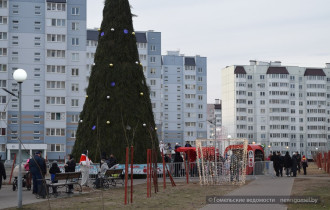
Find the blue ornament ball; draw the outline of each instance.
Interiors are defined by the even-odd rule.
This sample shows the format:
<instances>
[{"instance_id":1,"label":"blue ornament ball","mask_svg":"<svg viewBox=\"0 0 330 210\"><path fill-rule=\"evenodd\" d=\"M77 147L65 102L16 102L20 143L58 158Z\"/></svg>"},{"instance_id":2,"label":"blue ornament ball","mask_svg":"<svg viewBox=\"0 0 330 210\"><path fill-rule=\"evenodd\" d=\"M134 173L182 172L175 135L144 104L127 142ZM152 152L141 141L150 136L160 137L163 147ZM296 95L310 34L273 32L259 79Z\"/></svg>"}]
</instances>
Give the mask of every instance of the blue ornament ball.
<instances>
[{"instance_id":1,"label":"blue ornament ball","mask_svg":"<svg viewBox=\"0 0 330 210\"><path fill-rule=\"evenodd\" d=\"M111 82L111 86L114 87L115 86L115 82Z\"/></svg>"},{"instance_id":2,"label":"blue ornament ball","mask_svg":"<svg viewBox=\"0 0 330 210\"><path fill-rule=\"evenodd\" d=\"M102 31L101 36L104 36L105 33L103 32Z\"/></svg>"},{"instance_id":3,"label":"blue ornament ball","mask_svg":"<svg viewBox=\"0 0 330 210\"><path fill-rule=\"evenodd\" d=\"M92 128L92 130L95 130L96 128L95 124Z\"/></svg>"},{"instance_id":4,"label":"blue ornament ball","mask_svg":"<svg viewBox=\"0 0 330 210\"><path fill-rule=\"evenodd\" d=\"M128 34L128 30L126 29L124 29L124 33L127 34Z\"/></svg>"}]
</instances>

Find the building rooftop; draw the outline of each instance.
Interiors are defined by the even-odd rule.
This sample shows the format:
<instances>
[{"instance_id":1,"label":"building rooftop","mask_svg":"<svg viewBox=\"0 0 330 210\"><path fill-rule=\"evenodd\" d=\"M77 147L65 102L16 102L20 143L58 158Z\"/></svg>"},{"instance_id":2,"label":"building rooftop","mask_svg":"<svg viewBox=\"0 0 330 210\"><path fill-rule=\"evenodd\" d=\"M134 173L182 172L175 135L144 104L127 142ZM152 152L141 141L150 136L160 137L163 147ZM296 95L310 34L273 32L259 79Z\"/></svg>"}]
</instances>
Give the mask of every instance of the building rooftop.
<instances>
[{"instance_id":1,"label":"building rooftop","mask_svg":"<svg viewBox=\"0 0 330 210\"><path fill-rule=\"evenodd\" d=\"M276 67L273 66L269 67L266 74L289 74L289 73L286 68L287 67Z\"/></svg>"},{"instance_id":2,"label":"building rooftop","mask_svg":"<svg viewBox=\"0 0 330 210\"><path fill-rule=\"evenodd\" d=\"M234 72L234 74L246 74L246 72L243 66L236 66Z\"/></svg>"},{"instance_id":3,"label":"building rooftop","mask_svg":"<svg viewBox=\"0 0 330 210\"><path fill-rule=\"evenodd\" d=\"M305 76L326 76L323 70L324 69L316 69L306 68L304 75Z\"/></svg>"}]
</instances>

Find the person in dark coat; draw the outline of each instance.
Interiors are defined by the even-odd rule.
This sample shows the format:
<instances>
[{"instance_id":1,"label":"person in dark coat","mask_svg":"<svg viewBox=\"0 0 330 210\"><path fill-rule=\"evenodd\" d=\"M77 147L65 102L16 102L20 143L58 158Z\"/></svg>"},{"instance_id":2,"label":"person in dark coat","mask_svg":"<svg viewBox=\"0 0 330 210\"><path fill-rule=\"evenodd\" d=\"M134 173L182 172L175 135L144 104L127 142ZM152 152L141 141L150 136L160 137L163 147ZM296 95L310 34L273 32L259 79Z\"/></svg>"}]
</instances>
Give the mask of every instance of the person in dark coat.
<instances>
[{"instance_id":1,"label":"person in dark coat","mask_svg":"<svg viewBox=\"0 0 330 210\"><path fill-rule=\"evenodd\" d=\"M30 159L29 164L30 171L32 175L33 181L33 194L37 194L40 195L42 184L43 183L42 180L43 176L42 175L46 170L45 165L45 161L40 157L41 155L40 150L38 153L37 151L34 157ZM39 196L36 197L39 198Z\"/></svg>"},{"instance_id":2,"label":"person in dark coat","mask_svg":"<svg viewBox=\"0 0 330 210\"><path fill-rule=\"evenodd\" d=\"M280 155L282 154L279 152L277 153L279 160L279 167L278 165L279 169L278 167L279 173L279 174L282 178L283 176L283 171L284 161L284 157Z\"/></svg>"},{"instance_id":3,"label":"person in dark coat","mask_svg":"<svg viewBox=\"0 0 330 210\"><path fill-rule=\"evenodd\" d=\"M301 168L301 156L297 150L296 156L297 158L297 169L299 174L300 174Z\"/></svg>"},{"instance_id":4,"label":"person in dark coat","mask_svg":"<svg viewBox=\"0 0 330 210\"><path fill-rule=\"evenodd\" d=\"M280 161L279 156L275 153L277 152L273 152L272 159L271 159L273 162L273 166L276 173L276 176L279 177Z\"/></svg>"},{"instance_id":5,"label":"person in dark coat","mask_svg":"<svg viewBox=\"0 0 330 210\"><path fill-rule=\"evenodd\" d=\"M68 160L64 166L65 171L66 173L69 172L75 172L76 163L72 155L70 154L68 154ZM68 193L73 193L73 185L68 185Z\"/></svg>"},{"instance_id":6,"label":"person in dark coat","mask_svg":"<svg viewBox=\"0 0 330 210\"><path fill-rule=\"evenodd\" d=\"M57 179L56 181L55 179L55 175L59 173L61 173L60 169L55 161L54 163L53 161L51 168L50 167L49 172L51 176L51 182L54 183L58 183ZM55 188L53 185L52 190L53 188L53 194L57 194L57 189L56 185Z\"/></svg>"},{"instance_id":7,"label":"person in dark coat","mask_svg":"<svg viewBox=\"0 0 330 210\"><path fill-rule=\"evenodd\" d=\"M288 151L287 151L284 157L284 167L286 171L286 175L289 176L290 176L290 174L292 163L291 156L290 156Z\"/></svg>"},{"instance_id":8,"label":"person in dark coat","mask_svg":"<svg viewBox=\"0 0 330 210\"><path fill-rule=\"evenodd\" d=\"M308 166L308 161L306 157L305 156L304 154L303 157L301 161L301 164L303 168L304 174L305 176L307 174L306 170Z\"/></svg>"},{"instance_id":9,"label":"person in dark coat","mask_svg":"<svg viewBox=\"0 0 330 210\"><path fill-rule=\"evenodd\" d=\"M107 162L108 164L109 169L113 167L113 166L117 164L117 160L113 154L111 154L110 157Z\"/></svg>"},{"instance_id":10,"label":"person in dark coat","mask_svg":"<svg viewBox=\"0 0 330 210\"><path fill-rule=\"evenodd\" d=\"M182 156L181 156L180 152L176 152L175 154L174 161L175 167L175 171L174 173L176 177L179 177L181 173L179 172L181 172L181 168L183 160Z\"/></svg>"},{"instance_id":11,"label":"person in dark coat","mask_svg":"<svg viewBox=\"0 0 330 210\"><path fill-rule=\"evenodd\" d=\"M5 169L4 164L1 160L1 156L0 159L0 190L2 186L2 177L5 181L6 179L6 173Z\"/></svg>"},{"instance_id":12,"label":"person in dark coat","mask_svg":"<svg viewBox=\"0 0 330 210\"><path fill-rule=\"evenodd\" d=\"M291 171L293 175L291 176L296 177L297 171L298 162L297 161L297 157L295 153L294 153L292 157L292 159L291 163L292 167Z\"/></svg>"}]
</instances>

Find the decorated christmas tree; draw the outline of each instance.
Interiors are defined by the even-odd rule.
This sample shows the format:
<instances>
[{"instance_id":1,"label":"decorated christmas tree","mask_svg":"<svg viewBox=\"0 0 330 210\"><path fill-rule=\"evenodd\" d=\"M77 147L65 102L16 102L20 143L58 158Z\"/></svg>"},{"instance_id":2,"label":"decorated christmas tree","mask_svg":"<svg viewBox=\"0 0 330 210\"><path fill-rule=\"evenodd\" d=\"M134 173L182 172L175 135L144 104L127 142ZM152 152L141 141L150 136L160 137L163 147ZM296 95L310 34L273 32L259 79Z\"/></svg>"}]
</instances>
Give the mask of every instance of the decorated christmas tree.
<instances>
[{"instance_id":1,"label":"decorated christmas tree","mask_svg":"<svg viewBox=\"0 0 330 210\"><path fill-rule=\"evenodd\" d=\"M81 113L74 146L73 153L77 159L84 150L88 150L89 158L94 161L99 161L103 154L113 154L122 164L125 160L125 147L134 146L134 163L146 163L147 151L148 148L158 148L158 143L153 113L150 98L150 94L139 58L136 42L135 32L134 32L130 7L128 0L106 0L103 12L103 20L99 32L99 39L96 51L85 102Z\"/></svg>"}]
</instances>

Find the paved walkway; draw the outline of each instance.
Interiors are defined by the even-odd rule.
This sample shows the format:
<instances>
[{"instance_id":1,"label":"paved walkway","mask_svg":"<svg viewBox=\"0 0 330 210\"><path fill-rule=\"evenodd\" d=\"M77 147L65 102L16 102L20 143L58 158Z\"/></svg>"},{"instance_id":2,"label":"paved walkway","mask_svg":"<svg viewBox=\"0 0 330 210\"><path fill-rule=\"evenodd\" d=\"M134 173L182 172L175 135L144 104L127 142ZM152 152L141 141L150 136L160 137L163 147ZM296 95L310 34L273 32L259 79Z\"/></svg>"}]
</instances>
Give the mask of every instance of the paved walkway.
<instances>
[{"instance_id":1,"label":"paved walkway","mask_svg":"<svg viewBox=\"0 0 330 210\"><path fill-rule=\"evenodd\" d=\"M248 184L238 189L231 192L226 196L290 196L294 180L294 178L290 177L282 177L260 176L256 176L256 179ZM228 210L266 210L285 210L288 208L282 204L209 204L201 210L217 210L221 209Z\"/></svg>"}]
</instances>

